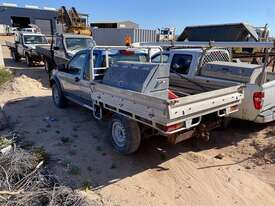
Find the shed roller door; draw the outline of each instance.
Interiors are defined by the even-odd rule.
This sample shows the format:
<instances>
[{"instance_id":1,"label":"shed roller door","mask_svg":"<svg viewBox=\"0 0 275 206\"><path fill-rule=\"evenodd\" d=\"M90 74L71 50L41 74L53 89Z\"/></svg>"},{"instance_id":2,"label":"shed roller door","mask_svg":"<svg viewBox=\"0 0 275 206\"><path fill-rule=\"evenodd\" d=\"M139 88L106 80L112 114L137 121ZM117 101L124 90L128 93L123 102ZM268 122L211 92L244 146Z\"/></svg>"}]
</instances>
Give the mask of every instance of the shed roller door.
<instances>
[{"instance_id":1,"label":"shed roller door","mask_svg":"<svg viewBox=\"0 0 275 206\"><path fill-rule=\"evenodd\" d=\"M47 35L51 35L51 21L49 20L36 19L35 22L36 25L41 29L41 33Z\"/></svg>"}]
</instances>

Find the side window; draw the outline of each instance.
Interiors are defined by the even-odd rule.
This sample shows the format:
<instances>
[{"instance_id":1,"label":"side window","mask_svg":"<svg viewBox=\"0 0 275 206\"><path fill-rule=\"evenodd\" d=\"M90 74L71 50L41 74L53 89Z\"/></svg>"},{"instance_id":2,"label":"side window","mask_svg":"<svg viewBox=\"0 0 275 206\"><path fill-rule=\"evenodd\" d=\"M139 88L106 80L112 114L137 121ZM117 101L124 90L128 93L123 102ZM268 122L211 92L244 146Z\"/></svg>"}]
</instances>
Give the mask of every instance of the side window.
<instances>
[{"instance_id":1,"label":"side window","mask_svg":"<svg viewBox=\"0 0 275 206\"><path fill-rule=\"evenodd\" d=\"M160 54L156 54L158 55L153 56L151 60L152 63L160 63L161 59L161 55ZM163 63L167 63L169 58L169 54L162 54L163 58L162 56L163 60Z\"/></svg>"},{"instance_id":2,"label":"side window","mask_svg":"<svg viewBox=\"0 0 275 206\"><path fill-rule=\"evenodd\" d=\"M173 57L172 62L170 66L170 69L172 73L173 71L181 74L188 74L189 70L192 60L192 55L179 54L175 54Z\"/></svg>"},{"instance_id":3,"label":"side window","mask_svg":"<svg viewBox=\"0 0 275 206\"><path fill-rule=\"evenodd\" d=\"M83 54L79 54L74 57L70 62L68 68L68 73L75 75L79 75L81 73L82 67L83 69L86 65L85 66L86 56L87 56L86 53L81 53Z\"/></svg>"}]
</instances>

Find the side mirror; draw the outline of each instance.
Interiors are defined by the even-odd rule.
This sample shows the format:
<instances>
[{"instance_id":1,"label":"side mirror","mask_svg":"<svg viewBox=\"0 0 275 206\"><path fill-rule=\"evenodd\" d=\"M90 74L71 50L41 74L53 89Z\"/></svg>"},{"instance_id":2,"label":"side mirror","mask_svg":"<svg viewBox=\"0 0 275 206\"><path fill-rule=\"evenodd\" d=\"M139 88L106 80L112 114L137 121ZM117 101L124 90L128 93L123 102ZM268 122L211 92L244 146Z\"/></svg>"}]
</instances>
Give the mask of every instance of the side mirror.
<instances>
[{"instance_id":1,"label":"side mirror","mask_svg":"<svg viewBox=\"0 0 275 206\"><path fill-rule=\"evenodd\" d=\"M61 49L57 46L54 46L53 48L54 50L58 50Z\"/></svg>"}]
</instances>

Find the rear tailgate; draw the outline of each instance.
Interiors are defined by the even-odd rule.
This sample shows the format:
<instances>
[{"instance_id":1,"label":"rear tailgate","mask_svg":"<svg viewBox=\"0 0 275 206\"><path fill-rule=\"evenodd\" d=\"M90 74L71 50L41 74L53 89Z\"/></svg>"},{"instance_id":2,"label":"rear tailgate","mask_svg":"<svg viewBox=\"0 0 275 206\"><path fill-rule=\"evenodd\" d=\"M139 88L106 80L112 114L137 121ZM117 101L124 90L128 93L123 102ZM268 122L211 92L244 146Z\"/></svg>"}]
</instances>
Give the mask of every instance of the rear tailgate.
<instances>
[{"instance_id":1,"label":"rear tailgate","mask_svg":"<svg viewBox=\"0 0 275 206\"><path fill-rule=\"evenodd\" d=\"M188 129L199 124L202 116L216 112L220 117L231 113L237 111L240 104L243 98L243 93L242 86L235 86L227 88L180 98L173 100L166 100L151 96L145 95L140 93L93 82L91 88L91 95L92 101L100 105L102 102L103 108L125 115L138 121L142 119L142 122L153 127L163 133L167 135ZM160 128L176 124L181 122L183 126L175 131L169 132L162 131ZM191 120L198 119L200 120L195 123Z\"/></svg>"},{"instance_id":2,"label":"rear tailgate","mask_svg":"<svg viewBox=\"0 0 275 206\"><path fill-rule=\"evenodd\" d=\"M237 85L239 86L234 86L223 89L216 90L195 95L188 96L173 100L170 100L169 117L171 124L176 124L174 123L181 122L184 118L186 121L186 128L193 126L191 121L195 118L212 113L217 112L218 116L223 116L238 111L240 105L243 98L244 98L242 85Z\"/></svg>"},{"instance_id":3,"label":"rear tailgate","mask_svg":"<svg viewBox=\"0 0 275 206\"><path fill-rule=\"evenodd\" d=\"M275 80L273 80L262 85L262 91L264 94L263 101L263 105L261 110L258 110L258 114L255 119L254 121L258 123L264 123L271 122L275 120L275 98L274 100L275 94Z\"/></svg>"},{"instance_id":4,"label":"rear tailgate","mask_svg":"<svg viewBox=\"0 0 275 206\"><path fill-rule=\"evenodd\" d=\"M274 80L269 82L268 82L262 85L262 88L264 93L264 97L263 106L261 112L264 111L271 109L271 108L275 107L275 82Z\"/></svg>"}]
</instances>

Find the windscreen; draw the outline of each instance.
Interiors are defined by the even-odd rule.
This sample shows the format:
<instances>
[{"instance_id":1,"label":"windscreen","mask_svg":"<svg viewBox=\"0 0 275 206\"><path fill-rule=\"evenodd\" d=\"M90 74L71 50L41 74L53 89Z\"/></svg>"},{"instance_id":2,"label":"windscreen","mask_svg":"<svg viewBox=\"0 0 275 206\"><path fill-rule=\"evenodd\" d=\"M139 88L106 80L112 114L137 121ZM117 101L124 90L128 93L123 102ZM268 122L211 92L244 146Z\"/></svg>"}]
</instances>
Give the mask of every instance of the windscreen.
<instances>
[{"instance_id":1,"label":"windscreen","mask_svg":"<svg viewBox=\"0 0 275 206\"><path fill-rule=\"evenodd\" d=\"M147 62L148 60L147 54L145 53L141 53L125 54L118 53L116 54L109 55L109 60L111 63L115 63L119 61L126 61L143 62Z\"/></svg>"},{"instance_id":2,"label":"windscreen","mask_svg":"<svg viewBox=\"0 0 275 206\"><path fill-rule=\"evenodd\" d=\"M87 48L92 47L93 43L92 45L92 39L88 38L66 38L66 42L67 50L73 51L80 50Z\"/></svg>"},{"instance_id":3,"label":"windscreen","mask_svg":"<svg viewBox=\"0 0 275 206\"><path fill-rule=\"evenodd\" d=\"M162 30L161 33L163 35L168 35L169 31L167 30Z\"/></svg>"},{"instance_id":4,"label":"windscreen","mask_svg":"<svg viewBox=\"0 0 275 206\"><path fill-rule=\"evenodd\" d=\"M46 40L45 36L31 35L27 35L25 36L24 37L24 43L27 44L48 44L47 39Z\"/></svg>"}]
</instances>

